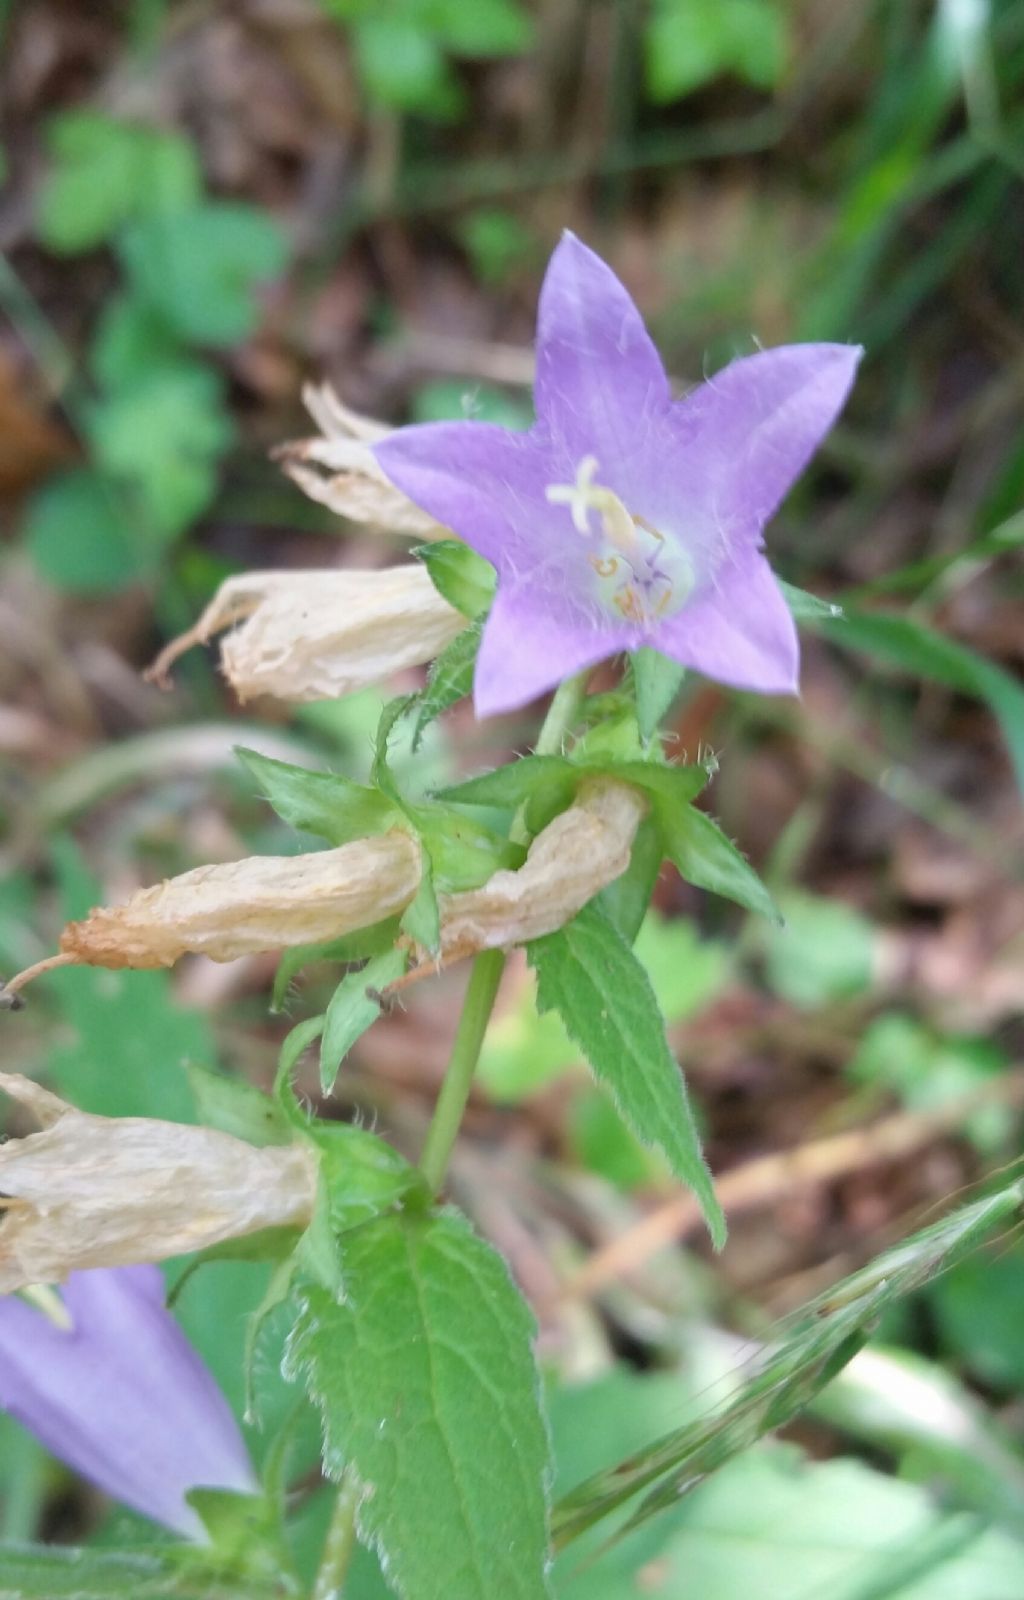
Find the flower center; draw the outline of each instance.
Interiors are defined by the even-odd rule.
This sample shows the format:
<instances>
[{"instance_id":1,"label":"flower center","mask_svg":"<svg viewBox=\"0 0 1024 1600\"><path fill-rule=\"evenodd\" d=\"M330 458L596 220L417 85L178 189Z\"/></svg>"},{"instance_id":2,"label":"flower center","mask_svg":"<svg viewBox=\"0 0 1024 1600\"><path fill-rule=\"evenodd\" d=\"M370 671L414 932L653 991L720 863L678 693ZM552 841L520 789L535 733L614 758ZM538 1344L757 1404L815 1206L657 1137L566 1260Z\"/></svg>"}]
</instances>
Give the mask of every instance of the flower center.
<instances>
[{"instance_id":1,"label":"flower center","mask_svg":"<svg viewBox=\"0 0 1024 1600\"><path fill-rule=\"evenodd\" d=\"M666 540L665 534L641 517L630 512L614 491L595 482L599 461L591 454L579 461L574 484L549 484L544 492L549 503L568 506L575 530L594 546L587 558L597 578L596 588L606 612L618 612L625 620L644 626L683 606L695 586L696 574L686 553ZM596 537L589 518L592 511L597 513L601 529Z\"/></svg>"}]
</instances>

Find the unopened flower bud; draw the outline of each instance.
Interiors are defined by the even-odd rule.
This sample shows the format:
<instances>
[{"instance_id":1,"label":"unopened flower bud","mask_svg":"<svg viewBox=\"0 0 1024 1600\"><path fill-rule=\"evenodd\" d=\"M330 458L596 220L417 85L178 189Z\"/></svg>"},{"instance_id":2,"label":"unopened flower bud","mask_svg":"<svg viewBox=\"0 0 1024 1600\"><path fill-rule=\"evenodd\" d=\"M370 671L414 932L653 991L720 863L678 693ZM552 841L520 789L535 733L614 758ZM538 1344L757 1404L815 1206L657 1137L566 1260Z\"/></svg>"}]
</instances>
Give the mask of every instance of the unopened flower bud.
<instances>
[{"instance_id":1,"label":"unopened flower bud","mask_svg":"<svg viewBox=\"0 0 1024 1600\"><path fill-rule=\"evenodd\" d=\"M0 1146L0 1295L36 1282L61 1282L72 1269L148 1262L199 1250L225 1240L271 1227L307 1227L313 1215L318 1168L312 1147L301 1144L257 1148L218 1130L142 1118L109 1118L81 1112L21 1074L0 1074L0 1089L31 1111L43 1130Z\"/></svg>"},{"instance_id":2,"label":"unopened flower bud","mask_svg":"<svg viewBox=\"0 0 1024 1600\"><path fill-rule=\"evenodd\" d=\"M328 384L318 387L307 385L302 394L307 408L321 431L321 436L287 443L273 452L286 472L307 496L349 520L423 540L446 536L447 531L391 483L374 457L371 446L392 432L386 425L358 415L343 404Z\"/></svg>"},{"instance_id":3,"label":"unopened flower bud","mask_svg":"<svg viewBox=\"0 0 1024 1600\"><path fill-rule=\"evenodd\" d=\"M480 888L441 899L441 957L446 964L486 948L502 948L536 939L563 926L598 892L626 871L635 835L648 806L642 792L625 783L602 777L581 784L575 803L556 817L533 841L523 866L515 871L499 871Z\"/></svg>"},{"instance_id":4,"label":"unopened flower bud","mask_svg":"<svg viewBox=\"0 0 1024 1600\"><path fill-rule=\"evenodd\" d=\"M262 695L289 702L306 702L343 696L433 659L466 625L466 619L439 595L423 565L411 563L385 569L250 573L226 579L195 625L164 648L146 675L165 686L169 667L194 644L206 643L218 632L239 623L221 644L221 666L241 702Z\"/></svg>"}]
</instances>

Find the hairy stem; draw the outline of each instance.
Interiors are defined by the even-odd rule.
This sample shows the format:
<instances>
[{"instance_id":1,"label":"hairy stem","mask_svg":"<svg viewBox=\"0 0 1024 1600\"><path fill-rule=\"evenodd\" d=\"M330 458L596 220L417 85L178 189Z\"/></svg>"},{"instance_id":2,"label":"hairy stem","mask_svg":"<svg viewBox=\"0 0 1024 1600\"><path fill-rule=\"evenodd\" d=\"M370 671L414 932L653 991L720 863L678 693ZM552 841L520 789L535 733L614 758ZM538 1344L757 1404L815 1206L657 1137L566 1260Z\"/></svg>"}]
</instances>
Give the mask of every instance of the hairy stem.
<instances>
[{"instance_id":1,"label":"hairy stem","mask_svg":"<svg viewBox=\"0 0 1024 1600\"><path fill-rule=\"evenodd\" d=\"M342 1477L312 1594L312 1600L341 1600L348 1571L356 1545L356 1532L355 1525L359 1499L357 1483L353 1475L347 1470Z\"/></svg>"}]
</instances>

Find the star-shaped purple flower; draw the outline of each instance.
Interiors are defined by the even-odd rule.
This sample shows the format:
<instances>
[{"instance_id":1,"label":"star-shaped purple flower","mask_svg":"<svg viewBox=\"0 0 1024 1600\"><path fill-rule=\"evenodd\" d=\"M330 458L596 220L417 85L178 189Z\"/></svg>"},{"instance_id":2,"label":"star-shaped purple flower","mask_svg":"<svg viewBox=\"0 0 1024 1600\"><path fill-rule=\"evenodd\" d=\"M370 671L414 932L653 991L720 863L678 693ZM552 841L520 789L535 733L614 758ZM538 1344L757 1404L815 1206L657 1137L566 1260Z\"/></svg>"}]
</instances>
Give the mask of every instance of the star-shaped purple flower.
<instances>
[{"instance_id":1,"label":"star-shaped purple flower","mask_svg":"<svg viewBox=\"0 0 1024 1600\"><path fill-rule=\"evenodd\" d=\"M0 1296L0 1405L38 1437L51 1452L109 1494L174 1531L200 1541L206 1538L200 1518L184 1498L190 1489L203 1487L255 1494L258 1485L244 1443L225 1397L165 1306L162 1274L155 1266L145 1265L71 1273L57 1306L59 1321L15 1296Z\"/></svg>"},{"instance_id":2,"label":"star-shaped purple flower","mask_svg":"<svg viewBox=\"0 0 1024 1600\"><path fill-rule=\"evenodd\" d=\"M374 447L383 471L408 497L494 564L498 574L497 594L483 634L473 689L481 717L520 707L569 676L614 653L650 646L724 684L765 693L796 693L799 655L794 622L762 551L762 530L842 408L862 351L839 343L784 346L736 361L679 401L673 399L662 362L630 297L610 269L572 234L565 234L553 254L541 293L537 334L536 425L522 433L471 420L401 428Z\"/></svg>"}]
</instances>

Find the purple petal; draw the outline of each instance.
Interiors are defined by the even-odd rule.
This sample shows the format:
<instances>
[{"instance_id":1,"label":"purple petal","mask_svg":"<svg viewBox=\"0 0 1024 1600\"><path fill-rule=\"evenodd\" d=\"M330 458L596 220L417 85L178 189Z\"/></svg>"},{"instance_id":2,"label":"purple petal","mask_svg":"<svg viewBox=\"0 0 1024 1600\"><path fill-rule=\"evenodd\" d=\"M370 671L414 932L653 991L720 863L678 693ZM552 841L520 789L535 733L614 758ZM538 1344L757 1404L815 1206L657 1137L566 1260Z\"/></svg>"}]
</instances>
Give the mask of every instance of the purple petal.
<instances>
[{"instance_id":1,"label":"purple petal","mask_svg":"<svg viewBox=\"0 0 1024 1600\"><path fill-rule=\"evenodd\" d=\"M723 684L764 694L793 694L798 692L799 646L794 620L765 558L754 551L723 564L713 583L675 615L664 619L653 632L649 643L665 654Z\"/></svg>"},{"instance_id":2,"label":"purple petal","mask_svg":"<svg viewBox=\"0 0 1024 1600\"><path fill-rule=\"evenodd\" d=\"M535 589L499 589L486 623L474 677L474 707L480 719L524 706L573 674L639 642L635 629L610 625L598 628L569 609L547 604Z\"/></svg>"},{"instance_id":3,"label":"purple petal","mask_svg":"<svg viewBox=\"0 0 1024 1600\"><path fill-rule=\"evenodd\" d=\"M39 1310L16 1297L0 1297L0 1405L37 1436L50 1452L116 1499L189 1538L204 1538L201 1521L185 1500L186 1491L200 1486L253 1493L257 1485L242 1437L224 1396L164 1304L162 1275L154 1266L86 1270L69 1276L63 1297L74 1326L69 1331L58 1327Z\"/></svg>"},{"instance_id":4,"label":"purple petal","mask_svg":"<svg viewBox=\"0 0 1024 1600\"><path fill-rule=\"evenodd\" d=\"M557 447L573 462L592 453L605 473L613 471L637 449L650 422L671 403L671 394L661 359L630 296L609 267L574 235L566 232L553 254L541 290L537 335L535 401L538 417Z\"/></svg>"},{"instance_id":5,"label":"purple petal","mask_svg":"<svg viewBox=\"0 0 1024 1600\"><path fill-rule=\"evenodd\" d=\"M673 459L678 472L677 484L723 523L742 522L754 542L834 423L849 393L862 352L859 347L836 344L802 344L778 347L732 363L671 408L665 439L666 470Z\"/></svg>"},{"instance_id":6,"label":"purple petal","mask_svg":"<svg viewBox=\"0 0 1024 1600\"><path fill-rule=\"evenodd\" d=\"M415 425L396 431L373 447L385 475L417 505L497 565L536 560L538 516L555 526L557 518L545 498L546 485L565 475L556 471L546 446L534 431L519 433L491 424L470 421Z\"/></svg>"}]
</instances>

